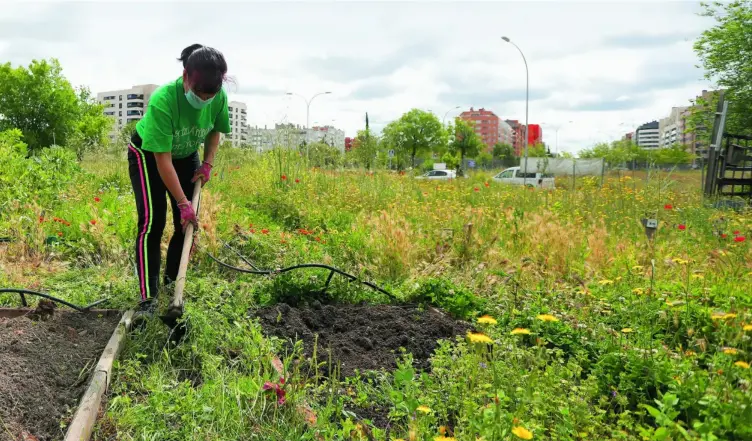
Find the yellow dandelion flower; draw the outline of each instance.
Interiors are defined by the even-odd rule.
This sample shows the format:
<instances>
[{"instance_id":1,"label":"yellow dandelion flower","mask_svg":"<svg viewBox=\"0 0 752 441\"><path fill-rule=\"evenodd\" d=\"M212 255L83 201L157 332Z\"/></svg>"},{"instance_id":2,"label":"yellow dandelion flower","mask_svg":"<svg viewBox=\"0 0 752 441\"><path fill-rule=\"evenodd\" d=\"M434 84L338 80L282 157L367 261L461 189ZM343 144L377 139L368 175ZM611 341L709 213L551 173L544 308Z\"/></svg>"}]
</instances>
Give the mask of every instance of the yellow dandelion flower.
<instances>
[{"instance_id":1,"label":"yellow dandelion flower","mask_svg":"<svg viewBox=\"0 0 752 441\"><path fill-rule=\"evenodd\" d=\"M711 319L716 320L720 319L724 319L726 316L726 314L724 313L714 313L712 314L711 315Z\"/></svg>"},{"instance_id":2,"label":"yellow dandelion flower","mask_svg":"<svg viewBox=\"0 0 752 441\"><path fill-rule=\"evenodd\" d=\"M698 279L702 280L704 279L704 275L702 274L694 274L690 277L693 279Z\"/></svg>"},{"instance_id":3,"label":"yellow dandelion flower","mask_svg":"<svg viewBox=\"0 0 752 441\"><path fill-rule=\"evenodd\" d=\"M537 316L537 319L547 322L556 322L560 320L554 316L550 314L542 314Z\"/></svg>"},{"instance_id":4,"label":"yellow dandelion flower","mask_svg":"<svg viewBox=\"0 0 752 441\"><path fill-rule=\"evenodd\" d=\"M691 350L687 350L685 353L686 356L693 356L697 354L695 352Z\"/></svg>"},{"instance_id":5,"label":"yellow dandelion flower","mask_svg":"<svg viewBox=\"0 0 752 441\"><path fill-rule=\"evenodd\" d=\"M752 331L752 324L747 324L749 325L744 325L743 328L744 331Z\"/></svg>"},{"instance_id":6,"label":"yellow dandelion flower","mask_svg":"<svg viewBox=\"0 0 752 441\"><path fill-rule=\"evenodd\" d=\"M478 323L495 325L499 322L495 319L489 315L484 315L477 319Z\"/></svg>"},{"instance_id":7,"label":"yellow dandelion flower","mask_svg":"<svg viewBox=\"0 0 752 441\"><path fill-rule=\"evenodd\" d=\"M516 328L511 331L511 335L529 335L531 334L530 330L529 330L525 328Z\"/></svg>"},{"instance_id":8,"label":"yellow dandelion flower","mask_svg":"<svg viewBox=\"0 0 752 441\"><path fill-rule=\"evenodd\" d=\"M723 351L724 354L731 355L735 355L738 353L737 349L733 348L724 348Z\"/></svg>"},{"instance_id":9,"label":"yellow dandelion flower","mask_svg":"<svg viewBox=\"0 0 752 441\"><path fill-rule=\"evenodd\" d=\"M431 412L431 409L427 406L423 405L419 405L416 410L423 413L427 414Z\"/></svg>"},{"instance_id":10,"label":"yellow dandelion flower","mask_svg":"<svg viewBox=\"0 0 752 441\"><path fill-rule=\"evenodd\" d=\"M519 426L515 427L513 427L512 432L517 437L525 440L529 440L533 438L533 433L523 427Z\"/></svg>"},{"instance_id":11,"label":"yellow dandelion flower","mask_svg":"<svg viewBox=\"0 0 752 441\"><path fill-rule=\"evenodd\" d=\"M493 341L490 337L482 333L478 333L468 332L467 337L471 342L476 343L492 343Z\"/></svg>"},{"instance_id":12,"label":"yellow dandelion flower","mask_svg":"<svg viewBox=\"0 0 752 441\"><path fill-rule=\"evenodd\" d=\"M746 362L742 361L738 361L733 364L744 369L748 369L750 368L750 364Z\"/></svg>"},{"instance_id":13,"label":"yellow dandelion flower","mask_svg":"<svg viewBox=\"0 0 752 441\"><path fill-rule=\"evenodd\" d=\"M456 438L452 437L440 436L436 436L438 437L434 437L434 441L456 441Z\"/></svg>"},{"instance_id":14,"label":"yellow dandelion flower","mask_svg":"<svg viewBox=\"0 0 752 441\"><path fill-rule=\"evenodd\" d=\"M644 267L641 265L636 265L632 267L632 270L636 271L640 271L643 270Z\"/></svg>"},{"instance_id":15,"label":"yellow dandelion flower","mask_svg":"<svg viewBox=\"0 0 752 441\"><path fill-rule=\"evenodd\" d=\"M723 318L726 319L732 319L737 317L737 314L735 313L726 313Z\"/></svg>"},{"instance_id":16,"label":"yellow dandelion flower","mask_svg":"<svg viewBox=\"0 0 752 441\"><path fill-rule=\"evenodd\" d=\"M636 294L643 294L645 289L637 287L639 288L633 288L632 292Z\"/></svg>"},{"instance_id":17,"label":"yellow dandelion flower","mask_svg":"<svg viewBox=\"0 0 752 441\"><path fill-rule=\"evenodd\" d=\"M606 279L598 282L599 285L604 286L609 285L613 285L614 282L611 280Z\"/></svg>"},{"instance_id":18,"label":"yellow dandelion flower","mask_svg":"<svg viewBox=\"0 0 752 441\"><path fill-rule=\"evenodd\" d=\"M627 333L632 333L633 331L633 329L631 328L623 328L621 331L621 332L626 334Z\"/></svg>"}]
</instances>

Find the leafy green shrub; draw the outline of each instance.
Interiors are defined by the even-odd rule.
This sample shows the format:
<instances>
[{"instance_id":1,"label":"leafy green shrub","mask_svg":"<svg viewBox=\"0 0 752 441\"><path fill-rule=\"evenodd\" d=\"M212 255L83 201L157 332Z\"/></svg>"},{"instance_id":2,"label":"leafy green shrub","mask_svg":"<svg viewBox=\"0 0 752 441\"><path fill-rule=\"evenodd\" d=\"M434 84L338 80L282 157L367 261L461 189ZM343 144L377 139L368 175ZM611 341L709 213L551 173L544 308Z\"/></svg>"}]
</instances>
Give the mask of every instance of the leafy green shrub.
<instances>
[{"instance_id":1,"label":"leafy green shrub","mask_svg":"<svg viewBox=\"0 0 752 441\"><path fill-rule=\"evenodd\" d=\"M63 148L55 146L42 150L38 156L27 156L27 146L22 140L21 130L11 129L0 133L0 188L4 188L0 195L0 212L6 212L8 205L14 201L26 202L30 200L34 200L43 205L51 205L58 200L61 193L72 179L80 170L74 153Z\"/></svg>"},{"instance_id":2,"label":"leafy green shrub","mask_svg":"<svg viewBox=\"0 0 752 441\"><path fill-rule=\"evenodd\" d=\"M417 288L410 294L407 300L413 302L430 304L440 308L459 318L468 319L478 316L485 308L486 300L478 297L468 290L446 279L432 278L419 283Z\"/></svg>"}]
</instances>

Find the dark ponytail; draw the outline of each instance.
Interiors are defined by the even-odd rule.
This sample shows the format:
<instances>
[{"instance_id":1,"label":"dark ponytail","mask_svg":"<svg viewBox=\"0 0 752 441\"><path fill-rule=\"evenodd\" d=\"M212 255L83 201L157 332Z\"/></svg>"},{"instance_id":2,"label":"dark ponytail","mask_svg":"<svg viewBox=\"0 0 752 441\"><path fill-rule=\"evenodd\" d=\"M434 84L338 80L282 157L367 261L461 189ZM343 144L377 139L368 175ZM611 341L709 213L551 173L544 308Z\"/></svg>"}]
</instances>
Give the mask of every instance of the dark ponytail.
<instances>
[{"instance_id":1,"label":"dark ponytail","mask_svg":"<svg viewBox=\"0 0 752 441\"><path fill-rule=\"evenodd\" d=\"M203 46L199 44L194 44L185 48L178 59L182 63L188 77L191 81L196 92L200 92L214 94L218 93L226 79L227 68L227 64L222 53L214 48Z\"/></svg>"}]
</instances>

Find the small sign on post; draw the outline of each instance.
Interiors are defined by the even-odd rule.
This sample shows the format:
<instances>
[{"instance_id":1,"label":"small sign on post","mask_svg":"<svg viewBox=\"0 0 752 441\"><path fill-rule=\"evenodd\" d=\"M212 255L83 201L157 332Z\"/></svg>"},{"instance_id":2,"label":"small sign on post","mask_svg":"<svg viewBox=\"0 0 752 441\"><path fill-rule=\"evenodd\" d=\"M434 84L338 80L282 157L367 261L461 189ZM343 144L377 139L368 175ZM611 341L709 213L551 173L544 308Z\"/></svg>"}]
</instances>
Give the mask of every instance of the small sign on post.
<instances>
[{"instance_id":1,"label":"small sign on post","mask_svg":"<svg viewBox=\"0 0 752 441\"><path fill-rule=\"evenodd\" d=\"M469 168L475 168L476 163L475 162L474 160L468 160L468 164L467 162Z\"/></svg>"},{"instance_id":2,"label":"small sign on post","mask_svg":"<svg viewBox=\"0 0 752 441\"><path fill-rule=\"evenodd\" d=\"M645 229L645 233L648 239L651 240L653 239L653 236L657 229L658 225L658 221L653 218L643 218L641 221Z\"/></svg>"},{"instance_id":3,"label":"small sign on post","mask_svg":"<svg viewBox=\"0 0 752 441\"><path fill-rule=\"evenodd\" d=\"M390 149L388 152L388 154L389 158L390 158L394 157L395 153L394 149Z\"/></svg>"}]
</instances>

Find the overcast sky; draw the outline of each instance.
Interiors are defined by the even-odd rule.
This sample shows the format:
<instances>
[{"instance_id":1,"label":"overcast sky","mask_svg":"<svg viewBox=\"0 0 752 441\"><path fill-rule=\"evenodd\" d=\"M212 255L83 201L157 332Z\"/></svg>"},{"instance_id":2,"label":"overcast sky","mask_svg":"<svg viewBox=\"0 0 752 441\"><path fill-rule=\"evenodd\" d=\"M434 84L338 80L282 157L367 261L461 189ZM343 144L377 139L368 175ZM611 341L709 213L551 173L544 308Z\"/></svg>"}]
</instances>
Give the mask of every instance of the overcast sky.
<instances>
[{"instance_id":1,"label":"overcast sky","mask_svg":"<svg viewBox=\"0 0 752 441\"><path fill-rule=\"evenodd\" d=\"M698 14L700 2L528 1L504 2L429 2L213 3L99 2L95 3L19 2L0 0L0 61L26 65L33 59L56 57L61 61L66 77L75 85L86 85L94 92L124 88L143 83L161 84L177 78L183 71L176 58L184 47L195 42L215 47L224 53L236 85L228 86L231 99L247 103L250 124L262 126L281 122L306 123L305 103L300 97L284 95L288 90L308 97L324 90L333 94L316 98L311 106L310 124L331 124L343 128L349 137L364 126L365 111L376 131L411 108L431 109L440 119L449 109L449 118L470 107L491 109L502 118L525 121L525 67L518 51L499 37L507 35L523 49L530 69L530 123L544 123L544 140L554 148L556 125L560 150L577 151L599 140L613 139L642 123L667 116L673 106L681 106L712 85L704 80L691 44L711 22Z\"/></svg>"}]
</instances>

